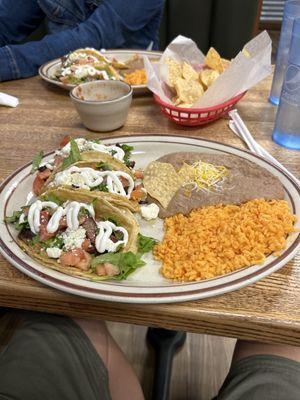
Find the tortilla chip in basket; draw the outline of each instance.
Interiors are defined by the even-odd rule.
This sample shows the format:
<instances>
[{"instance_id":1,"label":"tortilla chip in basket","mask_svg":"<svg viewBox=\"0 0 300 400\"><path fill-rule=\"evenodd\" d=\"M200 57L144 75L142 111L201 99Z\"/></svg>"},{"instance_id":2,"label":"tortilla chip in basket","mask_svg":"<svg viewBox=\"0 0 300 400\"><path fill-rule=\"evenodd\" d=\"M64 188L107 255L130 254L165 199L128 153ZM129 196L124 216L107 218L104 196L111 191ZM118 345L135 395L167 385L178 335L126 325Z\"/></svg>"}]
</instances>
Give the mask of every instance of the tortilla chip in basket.
<instances>
[{"instance_id":1,"label":"tortilla chip in basket","mask_svg":"<svg viewBox=\"0 0 300 400\"><path fill-rule=\"evenodd\" d=\"M193 104L203 95L204 91L202 86L200 82L198 81L188 81L182 78L179 78L175 83L175 89L179 100L183 103Z\"/></svg>"},{"instance_id":2,"label":"tortilla chip in basket","mask_svg":"<svg viewBox=\"0 0 300 400\"><path fill-rule=\"evenodd\" d=\"M166 63L168 67L168 84L170 87L174 87L175 82L180 78L182 77L182 67L181 63L171 58L166 59Z\"/></svg>"},{"instance_id":3,"label":"tortilla chip in basket","mask_svg":"<svg viewBox=\"0 0 300 400\"><path fill-rule=\"evenodd\" d=\"M182 66L182 75L184 79L189 80L193 80L197 81L198 79L198 73L191 65L186 62L184 62Z\"/></svg>"},{"instance_id":4,"label":"tortilla chip in basket","mask_svg":"<svg viewBox=\"0 0 300 400\"><path fill-rule=\"evenodd\" d=\"M224 69L221 57L217 51L212 47L211 47L206 55L204 62L206 66L210 67L210 68L219 72L220 73L224 72Z\"/></svg>"},{"instance_id":5,"label":"tortilla chip in basket","mask_svg":"<svg viewBox=\"0 0 300 400\"><path fill-rule=\"evenodd\" d=\"M220 75L218 71L210 69L205 69L200 72L199 76L202 83L207 89L219 76Z\"/></svg>"}]
</instances>

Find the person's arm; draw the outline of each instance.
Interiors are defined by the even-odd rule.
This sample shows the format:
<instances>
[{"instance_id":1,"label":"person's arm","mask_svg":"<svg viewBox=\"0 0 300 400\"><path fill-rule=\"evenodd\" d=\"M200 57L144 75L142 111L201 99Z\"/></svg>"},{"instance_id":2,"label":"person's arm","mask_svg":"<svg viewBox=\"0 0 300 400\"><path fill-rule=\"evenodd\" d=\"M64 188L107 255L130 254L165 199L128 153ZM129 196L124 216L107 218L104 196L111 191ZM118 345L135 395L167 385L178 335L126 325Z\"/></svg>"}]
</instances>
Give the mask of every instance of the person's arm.
<instances>
[{"instance_id":1,"label":"person's arm","mask_svg":"<svg viewBox=\"0 0 300 400\"><path fill-rule=\"evenodd\" d=\"M37 28L45 17L44 13L39 6L37 0L0 0L0 46L4 46L8 44L18 43L24 39Z\"/></svg>"},{"instance_id":2,"label":"person's arm","mask_svg":"<svg viewBox=\"0 0 300 400\"><path fill-rule=\"evenodd\" d=\"M31 42L21 45L3 46L0 50L0 81L22 78L31 76L36 74L39 66L51 59L62 56L70 51L83 47L108 48L118 48L123 46L130 38L133 35L141 29L153 18L161 12L163 0L132 0L128 1L120 0L103 0L90 17L84 22L78 25L74 28L65 30L57 33L45 36L41 41Z\"/></svg>"}]
</instances>

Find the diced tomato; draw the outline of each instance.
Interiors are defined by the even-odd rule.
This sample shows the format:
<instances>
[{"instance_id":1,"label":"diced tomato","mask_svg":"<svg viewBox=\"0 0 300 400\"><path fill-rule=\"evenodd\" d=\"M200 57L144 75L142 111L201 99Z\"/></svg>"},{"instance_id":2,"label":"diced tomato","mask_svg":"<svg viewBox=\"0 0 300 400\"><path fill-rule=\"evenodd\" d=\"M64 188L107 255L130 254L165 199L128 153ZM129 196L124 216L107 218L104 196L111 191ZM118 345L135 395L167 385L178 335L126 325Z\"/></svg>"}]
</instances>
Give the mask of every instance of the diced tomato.
<instances>
[{"instance_id":1,"label":"diced tomato","mask_svg":"<svg viewBox=\"0 0 300 400\"><path fill-rule=\"evenodd\" d=\"M61 149L63 147L70 142L71 138L69 135L65 135L62 140L61 139L60 145Z\"/></svg>"},{"instance_id":2,"label":"diced tomato","mask_svg":"<svg viewBox=\"0 0 300 400\"><path fill-rule=\"evenodd\" d=\"M42 225L40 226L39 237L41 241L43 241L47 240L55 236L56 235L55 231L54 233L49 233L47 230L46 225Z\"/></svg>"},{"instance_id":3,"label":"diced tomato","mask_svg":"<svg viewBox=\"0 0 300 400\"><path fill-rule=\"evenodd\" d=\"M110 263L103 263L105 264L100 264L96 266L96 274L100 276L114 276L119 274L120 272L119 268L116 266Z\"/></svg>"},{"instance_id":4,"label":"diced tomato","mask_svg":"<svg viewBox=\"0 0 300 400\"><path fill-rule=\"evenodd\" d=\"M61 265L66 266L76 266L80 261L84 259L84 251L81 249L77 248L61 254L60 259L59 257Z\"/></svg>"},{"instance_id":5,"label":"diced tomato","mask_svg":"<svg viewBox=\"0 0 300 400\"><path fill-rule=\"evenodd\" d=\"M72 266L78 268L82 270L87 270L89 269L92 257L86 252L83 250L79 248L75 249L73 249L67 252L62 254L59 259L62 266Z\"/></svg>"},{"instance_id":6,"label":"diced tomato","mask_svg":"<svg viewBox=\"0 0 300 400\"><path fill-rule=\"evenodd\" d=\"M43 180L45 181L51 174L51 170L47 168L45 170L41 171L39 171L37 175Z\"/></svg>"},{"instance_id":7,"label":"diced tomato","mask_svg":"<svg viewBox=\"0 0 300 400\"><path fill-rule=\"evenodd\" d=\"M84 252L84 259L79 262L76 267L86 271L89 270L92 258L90 254L86 252Z\"/></svg>"},{"instance_id":8,"label":"diced tomato","mask_svg":"<svg viewBox=\"0 0 300 400\"><path fill-rule=\"evenodd\" d=\"M34 180L33 183L33 191L36 195L40 195L41 192L45 182L44 181L43 179L42 179L37 175Z\"/></svg>"},{"instance_id":9,"label":"diced tomato","mask_svg":"<svg viewBox=\"0 0 300 400\"><path fill-rule=\"evenodd\" d=\"M49 221L50 217L50 215L49 211L46 210L42 210L40 214L40 225L39 236L41 241L44 241L50 238L55 236L56 235L55 231L54 233L49 233L47 230L47 225Z\"/></svg>"},{"instance_id":10,"label":"diced tomato","mask_svg":"<svg viewBox=\"0 0 300 400\"><path fill-rule=\"evenodd\" d=\"M65 216L61 218L59 222L59 229L67 228L67 220Z\"/></svg>"},{"instance_id":11,"label":"diced tomato","mask_svg":"<svg viewBox=\"0 0 300 400\"><path fill-rule=\"evenodd\" d=\"M134 200L139 201L145 198L146 197L146 193L141 189L136 189L132 191L131 195L131 199Z\"/></svg>"},{"instance_id":12,"label":"diced tomato","mask_svg":"<svg viewBox=\"0 0 300 400\"><path fill-rule=\"evenodd\" d=\"M96 274L100 276L106 276L106 272L104 264L100 264L96 266Z\"/></svg>"},{"instance_id":13,"label":"diced tomato","mask_svg":"<svg viewBox=\"0 0 300 400\"><path fill-rule=\"evenodd\" d=\"M66 76L64 77L60 77L59 79L62 83L67 84L68 84L68 77Z\"/></svg>"},{"instance_id":14,"label":"diced tomato","mask_svg":"<svg viewBox=\"0 0 300 400\"><path fill-rule=\"evenodd\" d=\"M83 242L81 247L82 247L83 250L88 251L91 246L91 242L90 240L86 238Z\"/></svg>"},{"instance_id":15,"label":"diced tomato","mask_svg":"<svg viewBox=\"0 0 300 400\"><path fill-rule=\"evenodd\" d=\"M119 268L116 266L110 263L105 263L104 265L106 272L108 276L114 276L119 274L120 272Z\"/></svg>"},{"instance_id":16,"label":"diced tomato","mask_svg":"<svg viewBox=\"0 0 300 400\"><path fill-rule=\"evenodd\" d=\"M134 175L136 179L142 179L143 177L143 171L141 170L135 170Z\"/></svg>"}]
</instances>

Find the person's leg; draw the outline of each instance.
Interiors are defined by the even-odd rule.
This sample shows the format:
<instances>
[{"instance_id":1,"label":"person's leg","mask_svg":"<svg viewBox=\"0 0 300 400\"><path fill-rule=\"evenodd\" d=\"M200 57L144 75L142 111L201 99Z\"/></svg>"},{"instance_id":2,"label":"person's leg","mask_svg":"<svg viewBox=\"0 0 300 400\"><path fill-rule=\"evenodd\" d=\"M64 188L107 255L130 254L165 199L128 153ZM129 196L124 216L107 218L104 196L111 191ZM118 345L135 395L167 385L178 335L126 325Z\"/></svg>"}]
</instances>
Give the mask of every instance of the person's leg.
<instances>
[{"instance_id":1,"label":"person's leg","mask_svg":"<svg viewBox=\"0 0 300 400\"><path fill-rule=\"evenodd\" d=\"M104 324L100 322L73 320L69 318L52 315L35 313L21 313L18 326L14 323L17 328L12 337L0 354L0 398L13 398L17 400L63 399L68 400L116 400L122 399L142 400L143 396L139 384L125 358L109 334ZM15 313L12 313L11 318L15 318ZM110 395L109 385L113 391ZM107 365L107 369L103 362L102 357Z\"/></svg>"},{"instance_id":2,"label":"person's leg","mask_svg":"<svg viewBox=\"0 0 300 400\"><path fill-rule=\"evenodd\" d=\"M269 344L258 342L242 340L238 340L235 347L233 356L232 363L238 362L241 359L248 357L259 355L269 355L282 357L296 361L300 363L300 347L285 345Z\"/></svg>"},{"instance_id":3,"label":"person's leg","mask_svg":"<svg viewBox=\"0 0 300 400\"><path fill-rule=\"evenodd\" d=\"M269 400L296 400L300 392L300 348L292 346L267 344L255 342L238 340L235 349L230 370L226 379L216 399L217 400L254 400L258 399Z\"/></svg>"},{"instance_id":4,"label":"person's leg","mask_svg":"<svg viewBox=\"0 0 300 400\"><path fill-rule=\"evenodd\" d=\"M143 400L144 396L139 382L130 364L119 347L110 334L105 324L99 321L95 321L79 319L73 319L87 335L104 363L108 371L110 393L112 400Z\"/></svg>"},{"instance_id":5,"label":"person's leg","mask_svg":"<svg viewBox=\"0 0 300 400\"><path fill-rule=\"evenodd\" d=\"M0 0L0 47L5 45L18 43L23 40L36 29L45 17L44 13L39 6L37 0Z\"/></svg>"}]
</instances>

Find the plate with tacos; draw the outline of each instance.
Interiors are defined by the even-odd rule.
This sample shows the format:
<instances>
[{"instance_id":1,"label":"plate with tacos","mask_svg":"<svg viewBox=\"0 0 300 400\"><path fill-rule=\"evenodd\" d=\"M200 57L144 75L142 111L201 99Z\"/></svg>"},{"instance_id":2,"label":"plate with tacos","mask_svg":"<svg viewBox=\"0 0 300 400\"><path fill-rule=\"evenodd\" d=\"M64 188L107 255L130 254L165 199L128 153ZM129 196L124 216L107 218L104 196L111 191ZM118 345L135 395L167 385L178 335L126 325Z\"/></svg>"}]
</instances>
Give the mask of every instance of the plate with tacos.
<instances>
[{"instance_id":1,"label":"plate with tacos","mask_svg":"<svg viewBox=\"0 0 300 400\"><path fill-rule=\"evenodd\" d=\"M157 303L186 301L219 295L251 284L284 266L295 254L300 243L299 224L297 217L300 213L300 189L294 181L282 171L267 161L246 151L215 142L180 136L138 136L106 138L105 140L65 137L58 149L48 154L38 153L32 161L8 177L1 187L0 197L1 211L1 227L0 250L9 262L29 276L45 284L73 294L103 300L137 303Z\"/></svg>"},{"instance_id":2,"label":"plate with tacos","mask_svg":"<svg viewBox=\"0 0 300 400\"><path fill-rule=\"evenodd\" d=\"M39 69L39 75L46 81L68 90L70 90L79 84L95 80L122 80L131 85L133 88L133 94L143 94L150 93L147 87L147 79L144 67L143 56L147 56L153 62L159 61L162 53L157 51L135 50L109 50L102 52L92 48L86 48L82 49L78 49L62 57L43 64Z\"/></svg>"}]
</instances>

